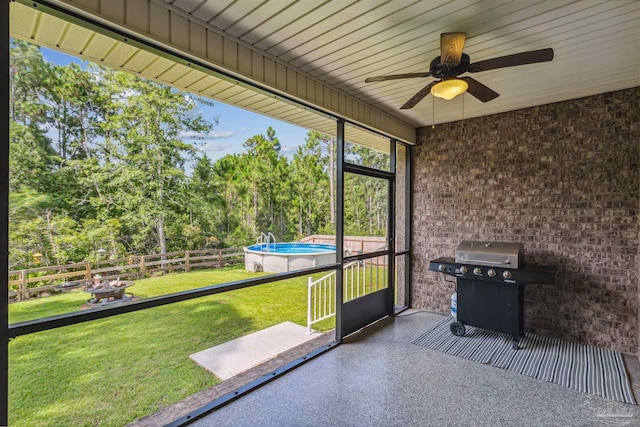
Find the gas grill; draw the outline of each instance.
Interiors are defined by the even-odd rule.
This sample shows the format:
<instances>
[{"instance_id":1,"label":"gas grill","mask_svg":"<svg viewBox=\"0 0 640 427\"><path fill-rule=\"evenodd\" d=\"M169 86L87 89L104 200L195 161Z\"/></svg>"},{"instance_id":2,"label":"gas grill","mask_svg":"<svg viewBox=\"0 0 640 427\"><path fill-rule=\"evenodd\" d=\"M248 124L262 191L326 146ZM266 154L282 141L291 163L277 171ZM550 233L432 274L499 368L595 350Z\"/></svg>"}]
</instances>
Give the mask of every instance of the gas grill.
<instances>
[{"instance_id":1,"label":"gas grill","mask_svg":"<svg viewBox=\"0 0 640 427\"><path fill-rule=\"evenodd\" d=\"M429 270L456 277L457 301L457 319L450 326L453 335L463 336L465 332L465 325L469 325L505 333L511 335L513 349L518 349L519 339L524 335L524 284L555 284L556 266L524 265L523 244L508 242L494 242L466 240L461 242L456 249L455 258L441 257L430 261Z\"/></svg>"}]
</instances>

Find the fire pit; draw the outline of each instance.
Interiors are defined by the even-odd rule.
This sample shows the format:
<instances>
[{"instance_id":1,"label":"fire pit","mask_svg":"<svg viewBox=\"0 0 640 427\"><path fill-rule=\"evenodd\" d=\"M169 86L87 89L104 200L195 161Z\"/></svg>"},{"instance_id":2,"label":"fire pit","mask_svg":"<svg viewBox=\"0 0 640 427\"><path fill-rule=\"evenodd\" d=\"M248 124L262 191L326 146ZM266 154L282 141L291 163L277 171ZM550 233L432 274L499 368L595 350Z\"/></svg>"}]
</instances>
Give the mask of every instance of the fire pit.
<instances>
[{"instance_id":1,"label":"fire pit","mask_svg":"<svg viewBox=\"0 0 640 427\"><path fill-rule=\"evenodd\" d=\"M136 283L132 281L122 281L118 279L114 281L109 281L105 280L101 281L98 275L94 280L93 284L84 289L84 292L91 293L92 297L87 303L89 305L103 305L131 300L132 294L127 295L126 289L134 285Z\"/></svg>"},{"instance_id":2,"label":"fire pit","mask_svg":"<svg viewBox=\"0 0 640 427\"><path fill-rule=\"evenodd\" d=\"M457 246L455 258L443 257L430 261L429 270L456 277L457 299L457 318L450 328L454 335L463 336L465 332L465 324L509 334L512 338L512 347L517 350L520 337L524 335L524 284L555 284L556 266L524 265L523 244L507 242L463 241Z\"/></svg>"}]
</instances>

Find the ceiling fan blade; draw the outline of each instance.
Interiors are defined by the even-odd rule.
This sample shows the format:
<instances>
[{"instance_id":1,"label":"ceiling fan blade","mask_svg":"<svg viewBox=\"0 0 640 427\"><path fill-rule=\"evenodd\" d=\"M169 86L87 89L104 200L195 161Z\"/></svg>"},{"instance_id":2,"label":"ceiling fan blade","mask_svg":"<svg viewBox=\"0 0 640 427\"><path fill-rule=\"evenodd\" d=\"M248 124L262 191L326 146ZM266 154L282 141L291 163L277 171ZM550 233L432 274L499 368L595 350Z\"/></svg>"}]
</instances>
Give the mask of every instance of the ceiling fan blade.
<instances>
[{"instance_id":1,"label":"ceiling fan blade","mask_svg":"<svg viewBox=\"0 0 640 427\"><path fill-rule=\"evenodd\" d=\"M438 82L432 82L426 86L417 93L402 106L401 109L408 109L412 108L431 92L431 88Z\"/></svg>"},{"instance_id":2,"label":"ceiling fan blade","mask_svg":"<svg viewBox=\"0 0 640 427\"><path fill-rule=\"evenodd\" d=\"M466 38L466 33L442 33L440 37L441 47L440 64L446 64L452 67L459 65L461 59Z\"/></svg>"},{"instance_id":3,"label":"ceiling fan blade","mask_svg":"<svg viewBox=\"0 0 640 427\"><path fill-rule=\"evenodd\" d=\"M497 98L499 94L483 84L474 79L470 77L461 77L461 79L466 81L468 85L468 88L466 92L477 98L479 100L483 102L487 102Z\"/></svg>"},{"instance_id":4,"label":"ceiling fan blade","mask_svg":"<svg viewBox=\"0 0 640 427\"><path fill-rule=\"evenodd\" d=\"M520 65L551 61L554 56L553 48L544 49L519 53L486 60L477 62L469 65L467 71L472 73Z\"/></svg>"},{"instance_id":5,"label":"ceiling fan blade","mask_svg":"<svg viewBox=\"0 0 640 427\"><path fill-rule=\"evenodd\" d=\"M432 74L429 72L424 72L420 73L412 73L392 75L372 77L366 78L365 83L377 82L391 80L409 78L429 77Z\"/></svg>"}]
</instances>

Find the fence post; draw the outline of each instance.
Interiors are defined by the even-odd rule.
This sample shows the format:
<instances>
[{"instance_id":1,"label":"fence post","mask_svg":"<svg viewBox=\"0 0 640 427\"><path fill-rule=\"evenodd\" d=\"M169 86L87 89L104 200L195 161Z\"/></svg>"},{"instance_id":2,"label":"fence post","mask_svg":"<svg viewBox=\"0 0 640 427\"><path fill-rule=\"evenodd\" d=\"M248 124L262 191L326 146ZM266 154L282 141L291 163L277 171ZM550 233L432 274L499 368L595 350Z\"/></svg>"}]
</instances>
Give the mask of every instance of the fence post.
<instances>
[{"instance_id":1,"label":"fence post","mask_svg":"<svg viewBox=\"0 0 640 427\"><path fill-rule=\"evenodd\" d=\"M222 249L219 249L219 268L222 268L223 266L223 262Z\"/></svg>"},{"instance_id":2,"label":"fence post","mask_svg":"<svg viewBox=\"0 0 640 427\"><path fill-rule=\"evenodd\" d=\"M20 295L20 301L24 301L25 300L27 296L27 291L26 293L27 288L28 270L21 270L20 273L20 289L19 287Z\"/></svg>"},{"instance_id":3,"label":"fence post","mask_svg":"<svg viewBox=\"0 0 640 427\"><path fill-rule=\"evenodd\" d=\"M86 262L85 265L85 279L88 281L90 281L92 277L92 273L91 262Z\"/></svg>"},{"instance_id":4,"label":"fence post","mask_svg":"<svg viewBox=\"0 0 640 427\"><path fill-rule=\"evenodd\" d=\"M190 253L187 249L187 251L185 251L185 272L189 272L190 270Z\"/></svg>"},{"instance_id":5,"label":"fence post","mask_svg":"<svg viewBox=\"0 0 640 427\"><path fill-rule=\"evenodd\" d=\"M139 270L140 270L139 275L140 277L138 278L142 279L145 278L146 272L145 256L144 255L139 257Z\"/></svg>"}]
</instances>

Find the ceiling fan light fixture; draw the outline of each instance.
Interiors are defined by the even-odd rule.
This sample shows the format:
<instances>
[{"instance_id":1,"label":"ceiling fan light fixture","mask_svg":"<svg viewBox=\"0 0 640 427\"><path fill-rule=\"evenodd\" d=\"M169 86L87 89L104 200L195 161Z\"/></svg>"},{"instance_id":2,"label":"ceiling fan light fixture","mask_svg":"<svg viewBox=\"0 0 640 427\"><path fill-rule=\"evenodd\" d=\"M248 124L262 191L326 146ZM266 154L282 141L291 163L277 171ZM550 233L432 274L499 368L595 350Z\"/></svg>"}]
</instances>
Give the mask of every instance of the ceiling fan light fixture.
<instances>
[{"instance_id":1,"label":"ceiling fan light fixture","mask_svg":"<svg viewBox=\"0 0 640 427\"><path fill-rule=\"evenodd\" d=\"M454 78L441 81L434 85L431 89L431 94L436 97L442 98L446 100L450 100L463 93L468 89L468 84L465 80Z\"/></svg>"}]
</instances>

